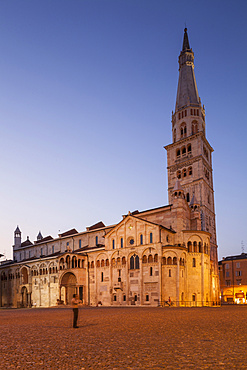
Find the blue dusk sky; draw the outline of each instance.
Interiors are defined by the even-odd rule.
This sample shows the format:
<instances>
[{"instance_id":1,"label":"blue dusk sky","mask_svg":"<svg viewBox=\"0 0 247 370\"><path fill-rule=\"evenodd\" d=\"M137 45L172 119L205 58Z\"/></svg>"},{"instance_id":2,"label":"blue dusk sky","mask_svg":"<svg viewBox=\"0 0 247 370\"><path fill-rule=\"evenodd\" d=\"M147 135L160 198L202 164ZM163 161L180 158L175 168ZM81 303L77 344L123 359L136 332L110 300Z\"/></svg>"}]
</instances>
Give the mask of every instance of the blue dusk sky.
<instances>
[{"instance_id":1,"label":"blue dusk sky","mask_svg":"<svg viewBox=\"0 0 247 370\"><path fill-rule=\"evenodd\" d=\"M0 95L1 193L0 250L8 258L12 257L13 232L18 224L22 232L23 242L28 235L32 241L36 239L38 232L55 237L61 232L74 228L80 231L101 220L107 225L119 222L128 211L143 210L168 204L167 189L166 152L163 147L171 142L171 114L174 109L178 77L178 57L182 48L183 32L186 22L190 44L195 54L195 71L199 94L206 109L206 129L207 139L214 149L213 168L219 257L241 253L243 246L247 253L247 113L247 49L246 45L247 23L247 0L178 1L166 0L0 0Z\"/></svg>"}]
</instances>

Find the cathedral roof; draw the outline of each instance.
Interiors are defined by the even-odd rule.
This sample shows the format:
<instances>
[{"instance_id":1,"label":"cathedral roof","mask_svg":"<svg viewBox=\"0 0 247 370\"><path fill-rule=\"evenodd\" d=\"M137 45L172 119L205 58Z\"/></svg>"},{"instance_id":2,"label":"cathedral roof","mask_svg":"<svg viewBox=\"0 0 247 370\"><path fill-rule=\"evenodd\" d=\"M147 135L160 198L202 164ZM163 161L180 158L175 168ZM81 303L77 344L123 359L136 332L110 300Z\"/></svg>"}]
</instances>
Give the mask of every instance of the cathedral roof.
<instances>
[{"instance_id":1,"label":"cathedral roof","mask_svg":"<svg viewBox=\"0 0 247 370\"><path fill-rule=\"evenodd\" d=\"M89 231L94 230L105 227L105 224L101 221L89 227L87 227L88 232Z\"/></svg>"}]
</instances>

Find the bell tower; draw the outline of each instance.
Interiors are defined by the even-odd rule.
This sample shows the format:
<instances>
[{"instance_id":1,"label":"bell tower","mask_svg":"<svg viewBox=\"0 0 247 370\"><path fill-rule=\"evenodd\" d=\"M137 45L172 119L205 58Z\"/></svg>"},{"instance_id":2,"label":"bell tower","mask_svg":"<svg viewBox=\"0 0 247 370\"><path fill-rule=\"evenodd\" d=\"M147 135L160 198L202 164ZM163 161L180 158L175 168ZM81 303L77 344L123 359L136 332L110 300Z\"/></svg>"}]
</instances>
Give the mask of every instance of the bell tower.
<instances>
[{"instance_id":1,"label":"bell tower","mask_svg":"<svg viewBox=\"0 0 247 370\"><path fill-rule=\"evenodd\" d=\"M210 145L206 137L205 110L198 93L194 70L194 54L190 46L187 31L185 27L182 49L179 58L179 75L175 110L172 114L172 144L166 146L167 154L168 186L168 191L169 203L172 204L173 187L178 179L184 190L185 197L189 206L193 198L196 199L200 208L201 230L211 232L211 261L212 259L217 269L217 250L215 218L214 196L212 170L212 155L213 149Z\"/></svg>"}]
</instances>

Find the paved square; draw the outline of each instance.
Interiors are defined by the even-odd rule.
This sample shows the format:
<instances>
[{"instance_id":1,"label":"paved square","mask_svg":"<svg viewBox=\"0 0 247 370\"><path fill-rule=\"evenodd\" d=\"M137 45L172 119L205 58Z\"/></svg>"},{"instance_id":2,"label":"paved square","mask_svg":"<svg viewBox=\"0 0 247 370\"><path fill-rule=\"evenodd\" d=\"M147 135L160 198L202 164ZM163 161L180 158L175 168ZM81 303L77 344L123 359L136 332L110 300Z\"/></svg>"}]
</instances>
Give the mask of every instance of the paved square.
<instances>
[{"instance_id":1,"label":"paved square","mask_svg":"<svg viewBox=\"0 0 247 370\"><path fill-rule=\"evenodd\" d=\"M247 369L247 306L225 306L220 308L139 308L135 307L119 308L80 308L79 313L79 329L72 329L72 310L68 308L26 309L14 310L0 309L0 337L1 369L189 369Z\"/></svg>"}]
</instances>

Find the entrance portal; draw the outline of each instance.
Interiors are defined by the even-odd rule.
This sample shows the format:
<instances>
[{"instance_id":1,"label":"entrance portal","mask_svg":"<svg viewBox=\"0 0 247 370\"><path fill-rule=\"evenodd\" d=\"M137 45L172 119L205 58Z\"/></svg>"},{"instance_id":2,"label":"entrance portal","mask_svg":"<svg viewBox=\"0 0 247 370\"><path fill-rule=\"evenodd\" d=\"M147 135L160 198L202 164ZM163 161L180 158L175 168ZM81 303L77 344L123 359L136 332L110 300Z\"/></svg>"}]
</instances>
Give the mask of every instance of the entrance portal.
<instances>
[{"instance_id":1,"label":"entrance portal","mask_svg":"<svg viewBox=\"0 0 247 370\"><path fill-rule=\"evenodd\" d=\"M60 300L63 300L65 304L70 304L71 301L73 297L73 294L77 293L77 287L76 289L77 282L76 277L73 273L69 272L68 272L64 274L61 280L60 287Z\"/></svg>"}]
</instances>

